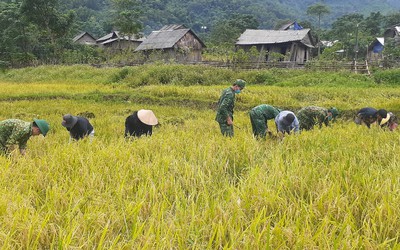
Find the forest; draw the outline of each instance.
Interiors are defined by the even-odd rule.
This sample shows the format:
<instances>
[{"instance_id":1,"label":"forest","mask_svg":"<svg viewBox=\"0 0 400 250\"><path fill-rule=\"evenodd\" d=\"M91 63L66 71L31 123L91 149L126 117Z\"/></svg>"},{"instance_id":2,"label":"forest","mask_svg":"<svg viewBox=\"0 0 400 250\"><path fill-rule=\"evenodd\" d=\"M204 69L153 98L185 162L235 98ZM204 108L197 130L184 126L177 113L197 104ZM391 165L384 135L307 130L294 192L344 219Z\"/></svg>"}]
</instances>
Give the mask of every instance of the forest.
<instances>
[{"instance_id":1,"label":"forest","mask_svg":"<svg viewBox=\"0 0 400 250\"><path fill-rule=\"evenodd\" d=\"M243 0L216 1L204 0L197 1L159 0L152 1L130 0L64 0L0 0L0 67L18 67L39 64L101 62L107 57L98 50L72 44L72 38L81 32L86 31L98 38L114 30L145 36L167 24L183 24L193 30L207 45L210 51L219 52L233 49L235 41L245 29L275 29L290 21L296 21L306 28L310 28L316 40L338 40L340 48L352 51L357 39L360 47L364 48L377 37L382 36L385 29L400 23L400 2L391 0L381 1L375 0L341 1L325 1L321 3L311 0L301 1ZM352 57L351 52L347 57Z\"/></svg>"}]
</instances>

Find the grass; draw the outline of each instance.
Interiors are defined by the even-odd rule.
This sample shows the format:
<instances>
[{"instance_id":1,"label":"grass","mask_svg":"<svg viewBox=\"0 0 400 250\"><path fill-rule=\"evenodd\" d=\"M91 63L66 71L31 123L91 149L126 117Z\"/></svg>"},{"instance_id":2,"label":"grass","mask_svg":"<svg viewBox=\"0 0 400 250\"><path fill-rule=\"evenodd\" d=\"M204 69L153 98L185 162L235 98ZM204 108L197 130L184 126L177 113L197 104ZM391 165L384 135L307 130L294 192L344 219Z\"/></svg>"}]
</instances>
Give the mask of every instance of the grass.
<instances>
[{"instance_id":1,"label":"grass","mask_svg":"<svg viewBox=\"0 0 400 250\"><path fill-rule=\"evenodd\" d=\"M397 176L399 169L399 131L391 133L377 128L360 127L345 119L341 119L331 127L307 131L295 136L288 136L282 141L253 139L247 110L260 103L271 103L278 106L297 107L308 105L337 106L348 112L366 106L397 108L398 104L398 89L388 86L362 88L348 84L335 88L324 86L302 86L298 87L249 85L238 98L235 115L235 138L221 137L212 106L218 98L223 85L191 86L156 84L132 88L125 84L82 82L78 85L68 78L42 82L2 81L0 120L15 117L28 121L35 117L46 119L51 123L51 130L46 138L40 136L29 139L27 156L0 157L0 244L3 249L25 248L30 249L78 248L83 249L131 249L178 248L210 249L347 248L365 248L376 249L399 248L400 187ZM142 108L153 109L162 126L154 128L153 136L131 141L123 139L124 119L133 111ZM96 132L95 140L91 143L85 140L74 143L68 143L68 133L61 125L61 116L66 113L76 114L85 111L92 112L97 116L91 120ZM121 96L124 92L128 98L104 99L104 96ZM44 98L30 98L36 95Z\"/></svg>"}]
</instances>

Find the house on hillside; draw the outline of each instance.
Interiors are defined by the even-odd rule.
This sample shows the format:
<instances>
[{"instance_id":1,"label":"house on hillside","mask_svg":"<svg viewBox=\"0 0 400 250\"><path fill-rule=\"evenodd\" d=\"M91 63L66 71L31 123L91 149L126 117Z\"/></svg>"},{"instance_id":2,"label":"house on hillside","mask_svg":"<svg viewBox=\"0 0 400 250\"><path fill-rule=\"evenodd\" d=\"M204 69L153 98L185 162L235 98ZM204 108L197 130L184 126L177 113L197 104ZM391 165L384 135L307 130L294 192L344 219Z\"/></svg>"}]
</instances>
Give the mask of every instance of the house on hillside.
<instances>
[{"instance_id":1,"label":"house on hillside","mask_svg":"<svg viewBox=\"0 0 400 250\"><path fill-rule=\"evenodd\" d=\"M206 46L192 30L182 25L167 25L158 30L153 32L136 48L135 52L142 52L148 57L152 54L166 60L172 59L181 62L198 62L202 60L202 51Z\"/></svg>"},{"instance_id":2,"label":"house on hillside","mask_svg":"<svg viewBox=\"0 0 400 250\"><path fill-rule=\"evenodd\" d=\"M114 31L96 40L96 42L100 47L114 51L123 50L130 48L130 49L134 49L138 47L138 46L146 39L138 36L139 35L134 35L130 37L128 36L122 36L120 32L118 31Z\"/></svg>"},{"instance_id":3,"label":"house on hillside","mask_svg":"<svg viewBox=\"0 0 400 250\"><path fill-rule=\"evenodd\" d=\"M304 28L295 21L294 22L290 22L286 24L279 28L279 30L300 30Z\"/></svg>"},{"instance_id":4,"label":"house on hillside","mask_svg":"<svg viewBox=\"0 0 400 250\"><path fill-rule=\"evenodd\" d=\"M384 32L384 36L385 40L390 41L392 38L394 41L396 46L400 46L400 26L393 26L389 28Z\"/></svg>"},{"instance_id":5,"label":"house on hillside","mask_svg":"<svg viewBox=\"0 0 400 250\"><path fill-rule=\"evenodd\" d=\"M248 52L254 46L261 55L266 54L265 61L272 61L276 56L272 53L277 53L283 56L283 61L289 61L303 64L311 58L311 49L315 47L315 45L309 29L293 30L259 30L247 29L241 35L236 43L236 47Z\"/></svg>"},{"instance_id":6,"label":"house on hillside","mask_svg":"<svg viewBox=\"0 0 400 250\"><path fill-rule=\"evenodd\" d=\"M181 24L171 24L169 25L165 25L159 30L172 30L183 29L187 29L187 27L185 25Z\"/></svg>"},{"instance_id":7,"label":"house on hillside","mask_svg":"<svg viewBox=\"0 0 400 250\"><path fill-rule=\"evenodd\" d=\"M367 57L368 61L379 61L383 59L383 52L382 54L384 47L384 38L382 37L378 37L368 46L368 50Z\"/></svg>"},{"instance_id":8,"label":"house on hillside","mask_svg":"<svg viewBox=\"0 0 400 250\"><path fill-rule=\"evenodd\" d=\"M393 26L385 30L384 35L384 37L394 38L396 37L400 37L400 26Z\"/></svg>"},{"instance_id":9,"label":"house on hillside","mask_svg":"<svg viewBox=\"0 0 400 250\"><path fill-rule=\"evenodd\" d=\"M92 35L87 32L83 32L73 38L73 43L88 45L96 45L96 40Z\"/></svg>"}]
</instances>

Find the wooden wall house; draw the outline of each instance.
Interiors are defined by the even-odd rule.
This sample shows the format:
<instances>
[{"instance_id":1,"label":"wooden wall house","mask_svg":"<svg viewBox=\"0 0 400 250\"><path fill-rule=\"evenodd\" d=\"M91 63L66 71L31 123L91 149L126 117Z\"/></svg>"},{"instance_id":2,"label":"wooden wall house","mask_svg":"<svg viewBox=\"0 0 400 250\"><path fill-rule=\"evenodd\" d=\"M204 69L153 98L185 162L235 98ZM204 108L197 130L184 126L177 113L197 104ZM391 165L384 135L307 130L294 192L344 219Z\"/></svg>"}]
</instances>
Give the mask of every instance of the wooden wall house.
<instances>
[{"instance_id":1,"label":"wooden wall house","mask_svg":"<svg viewBox=\"0 0 400 250\"><path fill-rule=\"evenodd\" d=\"M92 35L87 32L83 32L73 38L73 42L76 43L86 45L96 45L96 40Z\"/></svg>"},{"instance_id":2,"label":"wooden wall house","mask_svg":"<svg viewBox=\"0 0 400 250\"><path fill-rule=\"evenodd\" d=\"M202 49L206 47L205 45L192 30L181 25L168 25L157 31L153 31L136 49L135 52L143 52L148 58L151 55L156 55L159 59L170 60L174 60L178 62L197 62L202 61Z\"/></svg>"},{"instance_id":3,"label":"wooden wall house","mask_svg":"<svg viewBox=\"0 0 400 250\"><path fill-rule=\"evenodd\" d=\"M368 47L367 60L373 62L377 62L383 60L383 52L382 54L384 47L384 38L382 37L377 37Z\"/></svg>"},{"instance_id":4,"label":"wooden wall house","mask_svg":"<svg viewBox=\"0 0 400 250\"><path fill-rule=\"evenodd\" d=\"M393 39L394 39L397 46L400 46L400 26L393 26L389 28L384 32L384 38Z\"/></svg>"},{"instance_id":5,"label":"wooden wall house","mask_svg":"<svg viewBox=\"0 0 400 250\"><path fill-rule=\"evenodd\" d=\"M138 36L134 35L129 38L129 36L122 36L119 31L114 31L96 40L97 44L101 47L105 49L108 49L112 51L118 51L130 49L134 50L135 49L146 39L144 38L139 38Z\"/></svg>"},{"instance_id":6,"label":"wooden wall house","mask_svg":"<svg viewBox=\"0 0 400 250\"><path fill-rule=\"evenodd\" d=\"M303 64L311 58L311 49L315 47L313 39L310 33L310 29L292 30L259 30L247 29L239 38L236 43L236 47L248 51L254 46L261 55L266 54L265 58L257 58L258 61L264 60L265 61L270 61L275 60L271 53L275 52L280 54L284 57L283 61L295 62L299 64Z\"/></svg>"}]
</instances>

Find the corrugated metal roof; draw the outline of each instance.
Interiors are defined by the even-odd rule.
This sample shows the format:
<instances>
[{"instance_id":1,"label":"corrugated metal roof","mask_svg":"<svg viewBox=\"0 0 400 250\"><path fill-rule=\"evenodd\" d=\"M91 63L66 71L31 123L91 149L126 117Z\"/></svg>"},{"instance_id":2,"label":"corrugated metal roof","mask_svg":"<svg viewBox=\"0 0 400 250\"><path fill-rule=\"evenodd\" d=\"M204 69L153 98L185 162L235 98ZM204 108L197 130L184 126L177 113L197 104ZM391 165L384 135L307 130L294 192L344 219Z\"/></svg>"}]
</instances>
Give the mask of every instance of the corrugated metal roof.
<instances>
[{"instance_id":1,"label":"corrugated metal roof","mask_svg":"<svg viewBox=\"0 0 400 250\"><path fill-rule=\"evenodd\" d=\"M85 34L87 33L85 32L83 32L73 38L73 42L75 42L79 39Z\"/></svg>"},{"instance_id":2,"label":"corrugated metal roof","mask_svg":"<svg viewBox=\"0 0 400 250\"><path fill-rule=\"evenodd\" d=\"M96 40L99 43L103 43L105 41L112 39L118 38L126 40L129 40L129 36L121 36L119 31L114 31ZM132 35L130 39L132 41L142 41L145 39L143 38L137 38L137 36L136 35Z\"/></svg>"},{"instance_id":3,"label":"corrugated metal roof","mask_svg":"<svg viewBox=\"0 0 400 250\"><path fill-rule=\"evenodd\" d=\"M105 45L113 42L115 41L119 41L117 40L124 41L130 41L128 40L130 39L124 38L112 38L114 39L110 39L103 42L100 44ZM131 42L141 42L145 40L145 38L141 38L141 39L130 40Z\"/></svg>"},{"instance_id":4,"label":"corrugated metal roof","mask_svg":"<svg viewBox=\"0 0 400 250\"><path fill-rule=\"evenodd\" d=\"M377 37L376 39L380 44L384 45L384 38L382 37Z\"/></svg>"},{"instance_id":5,"label":"corrugated metal roof","mask_svg":"<svg viewBox=\"0 0 400 250\"><path fill-rule=\"evenodd\" d=\"M290 27L292 25L296 22L293 21L291 22L281 26L278 30L288 30Z\"/></svg>"},{"instance_id":6,"label":"corrugated metal roof","mask_svg":"<svg viewBox=\"0 0 400 250\"><path fill-rule=\"evenodd\" d=\"M382 45L383 47L384 45L384 37L376 37L375 40L374 40L369 44L368 49L368 50L372 50L374 46L378 44L378 43Z\"/></svg>"},{"instance_id":7,"label":"corrugated metal roof","mask_svg":"<svg viewBox=\"0 0 400 250\"><path fill-rule=\"evenodd\" d=\"M141 43L136 49L135 51L145 50L158 49L162 49L171 48L191 29L178 29L176 30L164 30L154 31L148 36L146 40Z\"/></svg>"},{"instance_id":8,"label":"corrugated metal roof","mask_svg":"<svg viewBox=\"0 0 400 250\"><path fill-rule=\"evenodd\" d=\"M118 35L114 32L112 32L104 36L99 38L95 41L100 42L101 42L112 38Z\"/></svg>"},{"instance_id":9,"label":"corrugated metal roof","mask_svg":"<svg viewBox=\"0 0 400 250\"><path fill-rule=\"evenodd\" d=\"M182 24L178 25L180 24L169 24L171 25L166 25L161 28L160 30L171 30L182 29L186 29L188 28L184 25Z\"/></svg>"},{"instance_id":10,"label":"corrugated metal roof","mask_svg":"<svg viewBox=\"0 0 400 250\"><path fill-rule=\"evenodd\" d=\"M391 26L391 27L386 29L384 33L384 36L387 37L392 37L392 38L396 36L399 36L400 34L400 26Z\"/></svg>"},{"instance_id":11,"label":"corrugated metal roof","mask_svg":"<svg viewBox=\"0 0 400 250\"><path fill-rule=\"evenodd\" d=\"M93 40L96 40L92 35L87 32L83 32L73 38L73 42L75 42L85 35L86 34L90 36Z\"/></svg>"},{"instance_id":12,"label":"corrugated metal roof","mask_svg":"<svg viewBox=\"0 0 400 250\"><path fill-rule=\"evenodd\" d=\"M302 41L309 33L310 29L294 30L256 30L248 29L240 36L236 45L245 45L268 44L272 44L289 42L298 41ZM311 44L305 44L308 45L313 45Z\"/></svg>"}]
</instances>

